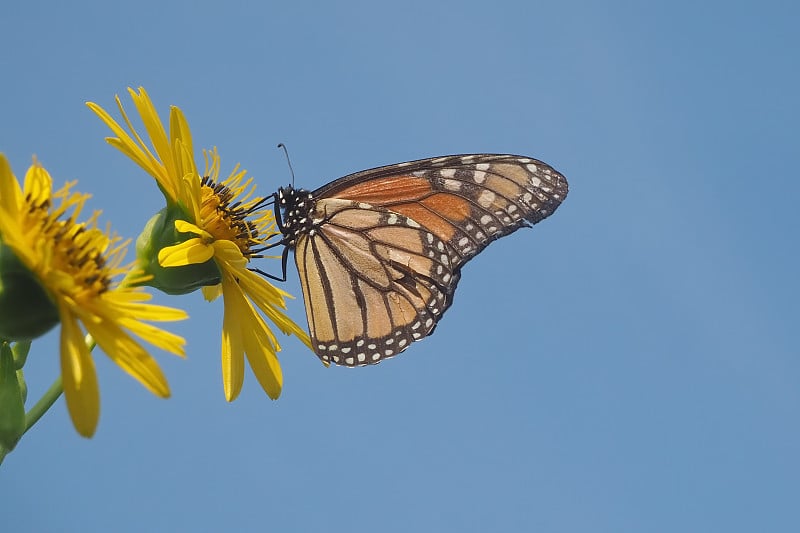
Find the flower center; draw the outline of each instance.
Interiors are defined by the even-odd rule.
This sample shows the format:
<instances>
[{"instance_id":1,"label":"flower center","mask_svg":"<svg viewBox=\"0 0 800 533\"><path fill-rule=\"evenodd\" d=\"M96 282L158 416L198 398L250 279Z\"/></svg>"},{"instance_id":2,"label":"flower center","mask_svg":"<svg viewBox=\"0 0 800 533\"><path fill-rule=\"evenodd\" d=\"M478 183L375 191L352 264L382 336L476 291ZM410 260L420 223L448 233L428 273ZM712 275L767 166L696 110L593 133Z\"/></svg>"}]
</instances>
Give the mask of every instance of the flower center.
<instances>
[{"instance_id":1,"label":"flower center","mask_svg":"<svg viewBox=\"0 0 800 533\"><path fill-rule=\"evenodd\" d=\"M111 284L111 276L104 253L111 242L118 239L111 239L96 227L97 212L85 223L76 223L76 217L86 197L68 192L68 187L55 194L64 198L62 205L53 212L49 212L51 204L49 200L44 200L37 203L29 197L25 199L29 207L25 223L29 241L35 244L42 274L51 281L50 287L79 300L86 296L92 297L106 292ZM68 207L78 206L67 218L61 219Z\"/></svg>"},{"instance_id":2,"label":"flower center","mask_svg":"<svg viewBox=\"0 0 800 533\"><path fill-rule=\"evenodd\" d=\"M201 181L202 201L200 212L201 222L200 226L219 240L228 240L234 242L248 260L256 257L263 243L263 238L260 234L259 226L254 222L247 219L252 216L258 216L260 209L264 202L264 198L255 198L243 203L241 200L235 201L237 195L225 184L216 182L209 176L204 176Z\"/></svg>"}]
</instances>

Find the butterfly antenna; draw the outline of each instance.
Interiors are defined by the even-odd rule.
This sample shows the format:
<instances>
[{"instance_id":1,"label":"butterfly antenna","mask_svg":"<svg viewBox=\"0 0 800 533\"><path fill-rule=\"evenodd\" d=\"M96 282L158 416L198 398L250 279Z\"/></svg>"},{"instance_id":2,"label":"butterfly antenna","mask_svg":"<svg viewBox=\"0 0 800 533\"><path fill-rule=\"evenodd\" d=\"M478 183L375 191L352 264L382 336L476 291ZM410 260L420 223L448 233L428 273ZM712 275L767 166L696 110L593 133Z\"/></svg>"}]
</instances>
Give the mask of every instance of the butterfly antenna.
<instances>
[{"instance_id":1,"label":"butterfly antenna","mask_svg":"<svg viewBox=\"0 0 800 533\"><path fill-rule=\"evenodd\" d=\"M283 143L279 143L277 146L278 148L282 148L285 154L292 178L292 187L294 187L294 174L293 170L289 156L288 151L286 147Z\"/></svg>"}]
</instances>

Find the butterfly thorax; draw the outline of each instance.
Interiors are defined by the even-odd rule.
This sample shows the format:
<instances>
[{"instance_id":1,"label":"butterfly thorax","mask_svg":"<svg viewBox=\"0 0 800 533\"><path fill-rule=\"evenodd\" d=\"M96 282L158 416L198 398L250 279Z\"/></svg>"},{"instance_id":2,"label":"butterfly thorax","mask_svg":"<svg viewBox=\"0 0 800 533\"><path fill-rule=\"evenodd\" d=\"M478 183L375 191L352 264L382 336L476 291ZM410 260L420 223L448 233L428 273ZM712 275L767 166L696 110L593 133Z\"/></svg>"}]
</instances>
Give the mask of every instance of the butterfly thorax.
<instances>
[{"instance_id":1,"label":"butterfly thorax","mask_svg":"<svg viewBox=\"0 0 800 533\"><path fill-rule=\"evenodd\" d=\"M279 227L284 237L283 242L287 247L294 248L300 235L312 233L314 223L310 215L316 202L311 192L304 189L296 189L290 185L278 189L277 196L277 207L281 212Z\"/></svg>"}]
</instances>

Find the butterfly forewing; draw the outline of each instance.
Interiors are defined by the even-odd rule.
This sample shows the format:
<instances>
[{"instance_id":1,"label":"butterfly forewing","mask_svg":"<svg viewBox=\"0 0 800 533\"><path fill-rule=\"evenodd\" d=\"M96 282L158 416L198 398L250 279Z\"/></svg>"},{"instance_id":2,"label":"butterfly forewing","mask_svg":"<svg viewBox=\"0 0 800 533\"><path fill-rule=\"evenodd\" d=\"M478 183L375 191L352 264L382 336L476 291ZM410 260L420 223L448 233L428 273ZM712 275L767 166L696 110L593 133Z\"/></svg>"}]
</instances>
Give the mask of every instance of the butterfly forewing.
<instances>
[{"instance_id":1,"label":"butterfly forewing","mask_svg":"<svg viewBox=\"0 0 800 533\"><path fill-rule=\"evenodd\" d=\"M461 265L481 251L492 241L521 227L539 222L551 214L564 199L568 191L566 179L549 165L534 159L519 155L473 155L440 157L374 169L347 176L324 187L316 193L380 206L408 217L431 231L440 239L455 249L459 256L456 265Z\"/></svg>"},{"instance_id":2,"label":"butterfly forewing","mask_svg":"<svg viewBox=\"0 0 800 533\"><path fill-rule=\"evenodd\" d=\"M345 176L296 201L287 207L286 242L294 246L314 350L323 361L350 366L376 363L403 351L409 344L430 334L451 302L463 265L497 238L540 221L553 213L569 192L566 179L547 164L525 156L478 154L433 158L372 169Z\"/></svg>"}]
</instances>

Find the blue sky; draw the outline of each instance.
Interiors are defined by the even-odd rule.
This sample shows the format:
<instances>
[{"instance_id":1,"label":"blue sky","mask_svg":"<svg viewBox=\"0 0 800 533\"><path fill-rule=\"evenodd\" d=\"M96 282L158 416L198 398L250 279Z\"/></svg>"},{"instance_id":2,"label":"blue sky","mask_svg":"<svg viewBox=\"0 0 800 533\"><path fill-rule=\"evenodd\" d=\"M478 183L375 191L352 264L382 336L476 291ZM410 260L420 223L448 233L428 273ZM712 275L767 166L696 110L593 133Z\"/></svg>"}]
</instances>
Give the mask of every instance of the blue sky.
<instances>
[{"instance_id":1,"label":"blue sky","mask_svg":"<svg viewBox=\"0 0 800 533\"><path fill-rule=\"evenodd\" d=\"M569 177L571 194L553 218L493 244L465 268L455 301L434 335L380 366L359 369L325 368L297 341L287 337L281 357L286 382L282 398L272 403L248 374L241 398L229 405L223 399L219 358L222 303L206 304L198 294L156 301L186 308L193 318L172 328L189 340L186 361L157 352L174 397L159 401L98 353L102 408L99 430L91 441L77 436L61 400L7 458L0 473L0 505L8 531L211 531L223 529L285 531L546 531L550 532L797 531L800 464L800 370L798 339L797 157L800 83L795 5L788 2L509 2L167 3L143 2L125 6L101 1L48 5L18 2L3 9L0 148L20 177L35 153L60 183L74 178L119 233L133 238L163 201L149 178L102 140L108 131L83 104L89 99L109 108L126 87L144 85L164 114L173 103L187 113L197 146L218 146L225 171L241 161L266 195L290 180L279 142L289 146L299 186L314 188L354 170L429 156L473 152L509 152L541 158ZM33 400L58 373L55 336L34 344L26 369ZM291 301L289 315L303 323L303 304ZM293 269L284 288L300 296Z\"/></svg>"}]
</instances>

